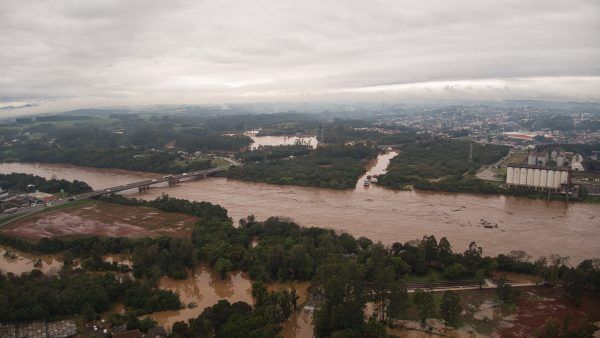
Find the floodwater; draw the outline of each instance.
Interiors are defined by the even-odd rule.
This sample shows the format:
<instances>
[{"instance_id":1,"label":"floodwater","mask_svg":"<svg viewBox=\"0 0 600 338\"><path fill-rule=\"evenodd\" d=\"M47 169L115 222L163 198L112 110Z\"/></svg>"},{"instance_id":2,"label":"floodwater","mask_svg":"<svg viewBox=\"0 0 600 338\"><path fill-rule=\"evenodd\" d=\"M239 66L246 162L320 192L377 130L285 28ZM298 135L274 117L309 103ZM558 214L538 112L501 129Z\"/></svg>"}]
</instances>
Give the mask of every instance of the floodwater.
<instances>
[{"instance_id":1,"label":"floodwater","mask_svg":"<svg viewBox=\"0 0 600 338\"><path fill-rule=\"evenodd\" d=\"M289 291L294 288L299 298L297 301L297 311L293 312L288 321L283 324L281 335L286 338L310 338L314 336L313 334L312 313L303 310L303 308L309 299L309 294L308 289L311 283L307 282L302 282L298 283L287 283L283 284L279 283L272 283L267 286L270 291L276 291L286 289Z\"/></svg>"},{"instance_id":2,"label":"floodwater","mask_svg":"<svg viewBox=\"0 0 600 338\"><path fill-rule=\"evenodd\" d=\"M0 247L0 272L6 274L11 273L17 275L37 269L43 272L43 273L52 275L58 273L62 267L63 263L56 257L48 255L38 256L33 256L26 253L20 252L11 248L4 247Z\"/></svg>"},{"instance_id":3,"label":"floodwater","mask_svg":"<svg viewBox=\"0 0 600 338\"><path fill-rule=\"evenodd\" d=\"M385 244L408 241L432 234L438 238L447 237L457 252L463 252L472 240L484 248L484 254L494 255L515 250L524 250L534 258L544 255L557 254L570 257L570 261L573 265L586 258L600 258L600 248L597 243L600 233L600 204L553 202L506 196L494 196L407 191L396 191L376 186L364 187L359 179L356 189L342 191L307 187L281 186L216 178L183 183L173 187L156 187L141 195L136 191L131 191L131 197L151 199L166 193L174 197L215 203L227 208L231 217L236 221L252 213L259 219L265 219L271 216L283 216L291 218L305 226L319 226L347 232L355 236L365 236ZM63 165L15 163L1 163L0 173L21 172L43 176L85 181L94 188L105 188L161 175L156 174L129 172L118 170L87 168ZM386 166L386 155L382 155L370 170L376 174Z\"/></svg>"},{"instance_id":4,"label":"floodwater","mask_svg":"<svg viewBox=\"0 0 600 338\"><path fill-rule=\"evenodd\" d=\"M253 142L250 147L250 149L255 149L261 146L294 145L300 143L315 148L318 144L318 139L314 136L255 136L259 131L250 131L245 134L252 138Z\"/></svg>"},{"instance_id":5,"label":"floodwater","mask_svg":"<svg viewBox=\"0 0 600 338\"><path fill-rule=\"evenodd\" d=\"M149 315L158 322L158 324L166 328L170 329L175 322L180 321L186 322L189 319L198 317L206 307L212 306L222 299L227 299L231 304L240 301L253 305L252 290L252 281L243 273L238 271L230 274L223 281L219 278L218 274L207 267L199 267L191 276L183 280L175 280L168 277L162 277L159 283L159 287L163 289L170 290L178 294L182 303L187 308L182 310L157 312ZM191 303L192 307L188 307Z\"/></svg>"}]
</instances>

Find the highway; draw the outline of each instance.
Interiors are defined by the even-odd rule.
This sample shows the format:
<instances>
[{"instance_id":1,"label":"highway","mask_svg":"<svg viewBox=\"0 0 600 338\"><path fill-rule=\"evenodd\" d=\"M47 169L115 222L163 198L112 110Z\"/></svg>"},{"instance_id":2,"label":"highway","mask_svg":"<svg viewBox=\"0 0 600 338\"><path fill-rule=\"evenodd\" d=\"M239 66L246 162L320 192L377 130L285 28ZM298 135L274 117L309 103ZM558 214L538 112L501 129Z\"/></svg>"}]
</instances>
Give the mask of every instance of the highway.
<instances>
[{"instance_id":1,"label":"highway","mask_svg":"<svg viewBox=\"0 0 600 338\"><path fill-rule=\"evenodd\" d=\"M14 218L20 218L30 214L44 210L47 208L59 206L78 200L99 197L103 195L121 192L126 190L142 188L148 188L153 185L164 183L179 183L179 182L201 178L215 174L224 170L223 168L211 168L208 169L173 175L167 175L155 178L103 189L96 190L78 195L73 196L52 201L44 205L39 205L23 207L13 212L0 214L0 223L3 219Z\"/></svg>"}]
</instances>

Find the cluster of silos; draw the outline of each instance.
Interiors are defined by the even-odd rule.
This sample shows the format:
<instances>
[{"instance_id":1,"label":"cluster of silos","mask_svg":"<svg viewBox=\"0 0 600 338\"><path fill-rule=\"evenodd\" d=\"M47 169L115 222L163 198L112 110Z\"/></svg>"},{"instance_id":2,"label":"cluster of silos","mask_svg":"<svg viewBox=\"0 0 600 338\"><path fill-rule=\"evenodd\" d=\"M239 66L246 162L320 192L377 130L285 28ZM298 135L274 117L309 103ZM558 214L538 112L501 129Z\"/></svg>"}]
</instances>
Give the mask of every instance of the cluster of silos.
<instances>
[{"instance_id":1,"label":"cluster of silos","mask_svg":"<svg viewBox=\"0 0 600 338\"><path fill-rule=\"evenodd\" d=\"M560 170L541 168L536 168L513 166L508 166L507 169L506 184L510 186L525 186L534 188L551 189L560 189L562 184L568 184L569 180L569 172L566 170Z\"/></svg>"}]
</instances>

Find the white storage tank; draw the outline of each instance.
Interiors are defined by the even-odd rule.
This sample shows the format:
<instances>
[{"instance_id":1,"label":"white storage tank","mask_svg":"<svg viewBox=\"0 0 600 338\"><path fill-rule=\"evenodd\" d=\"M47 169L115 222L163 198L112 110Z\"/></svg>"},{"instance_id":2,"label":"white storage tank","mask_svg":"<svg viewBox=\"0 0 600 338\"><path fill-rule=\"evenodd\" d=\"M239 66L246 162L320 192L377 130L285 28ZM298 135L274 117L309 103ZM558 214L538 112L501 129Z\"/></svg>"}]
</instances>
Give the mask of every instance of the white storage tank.
<instances>
[{"instance_id":1,"label":"white storage tank","mask_svg":"<svg viewBox=\"0 0 600 338\"><path fill-rule=\"evenodd\" d=\"M534 169L533 178L533 186L538 187L540 187L541 175L541 170L539 169Z\"/></svg>"},{"instance_id":2,"label":"white storage tank","mask_svg":"<svg viewBox=\"0 0 600 338\"><path fill-rule=\"evenodd\" d=\"M567 184L568 182L568 172L566 171L562 171L561 174L561 184Z\"/></svg>"},{"instance_id":3,"label":"white storage tank","mask_svg":"<svg viewBox=\"0 0 600 338\"><path fill-rule=\"evenodd\" d=\"M553 187L557 189L560 188L561 182L561 171L555 171L554 178L554 182Z\"/></svg>"},{"instance_id":4,"label":"white storage tank","mask_svg":"<svg viewBox=\"0 0 600 338\"><path fill-rule=\"evenodd\" d=\"M531 186L535 185L534 184L534 169L528 168L530 169L526 169L527 171L526 181L526 185Z\"/></svg>"},{"instance_id":5,"label":"white storage tank","mask_svg":"<svg viewBox=\"0 0 600 338\"><path fill-rule=\"evenodd\" d=\"M548 170L547 185L547 187L552 188L556 188L555 184L554 186L554 181L555 171L553 170Z\"/></svg>"},{"instance_id":6,"label":"white storage tank","mask_svg":"<svg viewBox=\"0 0 600 338\"><path fill-rule=\"evenodd\" d=\"M514 168L512 167L507 167L507 172L506 183L510 185L513 184L513 176Z\"/></svg>"},{"instance_id":7,"label":"white storage tank","mask_svg":"<svg viewBox=\"0 0 600 338\"><path fill-rule=\"evenodd\" d=\"M548 170L544 169L541 170L540 179L540 186L545 188L549 187L547 183L548 175Z\"/></svg>"},{"instance_id":8,"label":"white storage tank","mask_svg":"<svg viewBox=\"0 0 600 338\"><path fill-rule=\"evenodd\" d=\"M521 168L520 172L520 176L519 183L521 185L527 185L527 169L525 168Z\"/></svg>"}]
</instances>

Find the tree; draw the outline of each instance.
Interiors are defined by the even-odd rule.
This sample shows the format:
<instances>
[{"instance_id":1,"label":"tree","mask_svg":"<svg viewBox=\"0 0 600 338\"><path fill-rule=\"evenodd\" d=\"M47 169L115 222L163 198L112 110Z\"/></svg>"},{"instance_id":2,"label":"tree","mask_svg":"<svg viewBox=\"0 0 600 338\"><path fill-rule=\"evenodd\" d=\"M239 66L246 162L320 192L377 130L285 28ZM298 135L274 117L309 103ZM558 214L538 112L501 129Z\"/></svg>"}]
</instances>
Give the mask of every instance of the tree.
<instances>
[{"instance_id":1,"label":"tree","mask_svg":"<svg viewBox=\"0 0 600 338\"><path fill-rule=\"evenodd\" d=\"M558 321L556 319L552 318L548 318L545 322L543 326L536 330L535 330L534 334L536 337L543 338L558 338L560 335L560 325Z\"/></svg>"},{"instance_id":2,"label":"tree","mask_svg":"<svg viewBox=\"0 0 600 338\"><path fill-rule=\"evenodd\" d=\"M479 269L474 276L474 280L478 283L480 289L481 289L485 281L485 274L483 270L481 269Z\"/></svg>"},{"instance_id":3,"label":"tree","mask_svg":"<svg viewBox=\"0 0 600 338\"><path fill-rule=\"evenodd\" d=\"M388 294L389 303L387 309L387 315L388 319L398 318L402 316L406 311L408 307L409 300L407 291L406 287L404 283L398 282L394 282L390 287Z\"/></svg>"},{"instance_id":4,"label":"tree","mask_svg":"<svg viewBox=\"0 0 600 338\"><path fill-rule=\"evenodd\" d=\"M509 284L502 281L501 281L497 283L497 285L496 292L498 297L501 302L513 303L520 294L519 290L514 288Z\"/></svg>"},{"instance_id":5,"label":"tree","mask_svg":"<svg viewBox=\"0 0 600 338\"><path fill-rule=\"evenodd\" d=\"M460 304L460 299L457 293L450 291L446 291L443 296L441 301L440 310L441 314L447 325L456 326L459 317L462 311L462 308Z\"/></svg>"},{"instance_id":6,"label":"tree","mask_svg":"<svg viewBox=\"0 0 600 338\"><path fill-rule=\"evenodd\" d=\"M386 322L389 311L390 300L389 293L390 290L395 281L394 280L395 272L392 266L377 271L374 278L374 287L372 291L375 311L375 313L378 318L379 322L384 323Z\"/></svg>"},{"instance_id":7,"label":"tree","mask_svg":"<svg viewBox=\"0 0 600 338\"><path fill-rule=\"evenodd\" d=\"M216 262L214 266L215 270L219 273L221 279L226 279L224 278L228 275L226 274L233 269L233 265L231 261L229 259L223 258L219 258Z\"/></svg>"},{"instance_id":8,"label":"tree","mask_svg":"<svg viewBox=\"0 0 600 338\"><path fill-rule=\"evenodd\" d=\"M356 336L360 336L360 332L364 325L364 314L365 302L363 289L364 277L361 267L355 262L343 257L338 256L332 258L320 266L314 279L314 283L321 291L324 300L316 310L314 316L315 335L319 337L334 336L335 331L354 332Z\"/></svg>"},{"instance_id":9,"label":"tree","mask_svg":"<svg viewBox=\"0 0 600 338\"><path fill-rule=\"evenodd\" d=\"M451 245L446 237L442 237L439 242L439 259L441 263L445 265L450 264L453 256L452 253Z\"/></svg>"},{"instance_id":10,"label":"tree","mask_svg":"<svg viewBox=\"0 0 600 338\"><path fill-rule=\"evenodd\" d=\"M82 315L86 321L90 321L96 319L97 315L92 305L87 304L83 309L82 314Z\"/></svg>"},{"instance_id":11,"label":"tree","mask_svg":"<svg viewBox=\"0 0 600 338\"><path fill-rule=\"evenodd\" d=\"M570 268L566 273L564 277L564 285L565 293L566 297L570 299L576 306L579 306L585 283L585 278L584 273L577 269Z\"/></svg>"},{"instance_id":12,"label":"tree","mask_svg":"<svg viewBox=\"0 0 600 338\"><path fill-rule=\"evenodd\" d=\"M435 237L436 236L430 235L432 236L424 236L422 240L420 245L425 251L425 258L428 263L430 263L437 260L438 259L439 249L437 241Z\"/></svg>"},{"instance_id":13,"label":"tree","mask_svg":"<svg viewBox=\"0 0 600 338\"><path fill-rule=\"evenodd\" d=\"M426 292L421 289L416 289L413 295L413 302L417 308L422 327L425 327L427 319L431 317L435 311L435 305L433 297L430 292Z\"/></svg>"},{"instance_id":14,"label":"tree","mask_svg":"<svg viewBox=\"0 0 600 338\"><path fill-rule=\"evenodd\" d=\"M458 263L454 263L446 268L444 271L444 276L450 279L458 279L464 275L466 270L464 266L462 264Z\"/></svg>"},{"instance_id":15,"label":"tree","mask_svg":"<svg viewBox=\"0 0 600 338\"><path fill-rule=\"evenodd\" d=\"M363 337L370 338L387 338L388 336L386 331L386 326L381 323L376 321L372 319L370 319L367 323L364 328L361 336Z\"/></svg>"}]
</instances>

